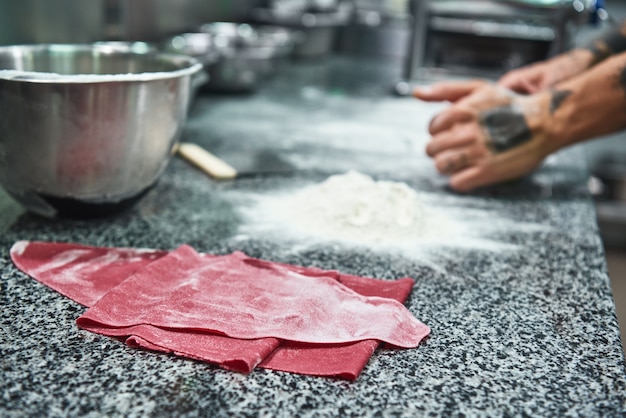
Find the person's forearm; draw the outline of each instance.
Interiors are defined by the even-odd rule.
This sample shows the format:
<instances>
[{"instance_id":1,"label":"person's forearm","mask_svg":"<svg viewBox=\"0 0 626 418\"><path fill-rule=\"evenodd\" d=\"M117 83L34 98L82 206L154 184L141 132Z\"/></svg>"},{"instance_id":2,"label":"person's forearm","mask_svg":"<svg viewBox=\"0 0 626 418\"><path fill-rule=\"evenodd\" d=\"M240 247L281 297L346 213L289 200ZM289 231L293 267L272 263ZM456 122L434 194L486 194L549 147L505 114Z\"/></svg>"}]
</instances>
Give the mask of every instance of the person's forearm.
<instances>
[{"instance_id":1,"label":"person's forearm","mask_svg":"<svg viewBox=\"0 0 626 418\"><path fill-rule=\"evenodd\" d=\"M559 84L552 90L544 94L548 95L546 104L551 117L537 122L548 126L539 126L539 130L543 132L546 155L559 149L575 143L612 133L626 128L626 52L609 59L577 77ZM529 122L533 125L532 116Z\"/></svg>"},{"instance_id":2,"label":"person's forearm","mask_svg":"<svg viewBox=\"0 0 626 418\"><path fill-rule=\"evenodd\" d=\"M614 28L602 33L594 38L586 44L573 49L560 55L568 59L557 60L560 66L579 68L590 68L610 57L616 55L626 52L626 19L621 26ZM568 72L566 68L556 68L556 70Z\"/></svg>"},{"instance_id":3,"label":"person's forearm","mask_svg":"<svg viewBox=\"0 0 626 418\"><path fill-rule=\"evenodd\" d=\"M610 30L602 34L581 48L591 51L593 55L593 59L590 66L598 63L608 58L609 57L626 51L626 21L625 19L621 26Z\"/></svg>"}]
</instances>

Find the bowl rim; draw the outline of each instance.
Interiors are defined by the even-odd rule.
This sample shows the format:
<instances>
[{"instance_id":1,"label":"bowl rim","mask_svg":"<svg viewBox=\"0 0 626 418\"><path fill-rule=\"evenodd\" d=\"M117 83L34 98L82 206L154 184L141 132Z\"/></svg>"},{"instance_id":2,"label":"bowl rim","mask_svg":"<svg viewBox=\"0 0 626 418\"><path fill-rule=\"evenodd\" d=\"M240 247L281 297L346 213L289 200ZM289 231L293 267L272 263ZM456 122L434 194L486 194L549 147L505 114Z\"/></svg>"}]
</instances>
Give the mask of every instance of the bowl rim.
<instances>
[{"instance_id":1,"label":"bowl rim","mask_svg":"<svg viewBox=\"0 0 626 418\"><path fill-rule=\"evenodd\" d=\"M179 78L192 75L202 70L204 66L195 58L187 55L154 51L138 52L131 49L123 50L118 46L113 48L105 44L69 44L52 43L48 44L32 44L0 46L0 54L8 52L41 52L57 50L63 52L97 52L103 55L117 55L136 56L149 55L168 61L182 67L171 71L160 71L136 73L127 73L97 74L88 73L78 74L62 74L53 72L33 71L0 68L0 80L40 83L67 83L78 84L91 83L152 81Z\"/></svg>"}]
</instances>

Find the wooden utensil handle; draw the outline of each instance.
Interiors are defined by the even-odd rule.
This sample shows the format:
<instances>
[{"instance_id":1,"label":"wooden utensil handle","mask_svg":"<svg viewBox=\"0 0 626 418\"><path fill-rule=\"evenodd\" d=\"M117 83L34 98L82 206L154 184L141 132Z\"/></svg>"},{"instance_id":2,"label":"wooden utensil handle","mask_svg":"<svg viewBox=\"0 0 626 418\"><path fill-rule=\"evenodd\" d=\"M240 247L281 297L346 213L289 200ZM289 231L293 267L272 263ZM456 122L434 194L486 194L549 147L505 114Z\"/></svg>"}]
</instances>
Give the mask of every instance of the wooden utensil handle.
<instances>
[{"instance_id":1,"label":"wooden utensil handle","mask_svg":"<svg viewBox=\"0 0 626 418\"><path fill-rule=\"evenodd\" d=\"M203 148L196 144L183 142L178 144L176 151L179 156L191 163L211 177L220 180L229 180L237 177L237 170L224 161L220 159Z\"/></svg>"}]
</instances>

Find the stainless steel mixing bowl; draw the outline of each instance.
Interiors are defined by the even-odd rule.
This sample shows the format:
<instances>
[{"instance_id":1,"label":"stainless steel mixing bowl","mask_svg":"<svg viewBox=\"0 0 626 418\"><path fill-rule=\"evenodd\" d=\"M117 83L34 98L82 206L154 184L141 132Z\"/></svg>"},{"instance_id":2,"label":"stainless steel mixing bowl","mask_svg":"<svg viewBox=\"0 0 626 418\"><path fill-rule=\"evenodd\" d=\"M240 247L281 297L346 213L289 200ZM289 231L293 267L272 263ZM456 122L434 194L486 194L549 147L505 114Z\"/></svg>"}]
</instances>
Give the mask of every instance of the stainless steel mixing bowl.
<instances>
[{"instance_id":1,"label":"stainless steel mixing bowl","mask_svg":"<svg viewBox=\"0 0 626 418\"><path fill-rule=\"evenodd\" d=\"M25 45L0 47L0 185L28 210L46 216L64 215L86 217L103 214L131 205L153 186L167 165L187 117L192 78L203 66L191 57L158 53L138 53L97 45Z\"/></svg>"}]
</instances>

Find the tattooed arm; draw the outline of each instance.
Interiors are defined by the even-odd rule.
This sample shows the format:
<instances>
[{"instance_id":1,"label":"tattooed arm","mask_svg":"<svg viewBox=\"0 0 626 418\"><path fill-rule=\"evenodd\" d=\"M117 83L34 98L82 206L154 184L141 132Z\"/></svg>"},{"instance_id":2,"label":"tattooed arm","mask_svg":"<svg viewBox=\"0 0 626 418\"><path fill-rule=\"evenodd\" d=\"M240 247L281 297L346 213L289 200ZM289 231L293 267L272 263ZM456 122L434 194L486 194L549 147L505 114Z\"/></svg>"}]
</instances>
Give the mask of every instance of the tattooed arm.
<instances>
[{"instance_id":1,"label":"tattooed arm","mask_svg":"<svg viewBox=\"0 0 626 418\"><path fill-rule=\"evenodd\" d=\"M613 29L601 34L587 45L556 56L550 59L529 65L509 72L499 80L499 84L520 93L531 94L551 87L562 81L566 80L583 72L600 62L613 55L626 51L626 20L621 27Z\"/></svg>"},{"instance_id":2,"label":"tattooed arm","mask_svg":"<svg viewBox=\"0 0 626 418\"><path fill-rule=\"evenodd\" d=\"M433 158L438 171L450 176L450 186L459 191L468 191L478 187L513 179L529 173L539 166L546 156L566 146L626 128L626 52L609 59L578 76L555 86L555 90L545 90L532 95L519 95L501 86L483 81L439 83L427 88L416 89L415 97L428 101L452 101L451 107L434 117L429 128L432 138L426 149L427 154Z\"/></svg>"},{"instance_id":3,"label":"tattooed arm","mask_svg":"<svg viewBox=\"0 0 626 418\"><path fill-rule=\"evenodd\" d=\"M596 59L592 51L584 48L578 48L563 54L558 55L548 60L538 62L506 73L498 82L501 85L522 94L531 94L549 88L562 81L566 80L579 74L591 67Z\"/></svg>"},{"instance_id":4,"label":"tattooed arm","mask_svg":"<svg viewBox=\"0 0 626 418\"><path fill-rule=\"evenodd\" d=\"M588 71L575 78L568 80L557 85L551 94L550 117L544 120L544 124L546 152L550 153L569 145L618 131L626 128L626 51L604 61Z\"/></svg>"},{"instance_id":5,"label":"tattooed arm","mask_svg":"<svg viewBox=\"0 0 626 418\"><path fill-rule=\"evenodd\" d=\"M591 43L584 48L592 52L593 58L592 65L596 64L613 55L621 53L626 51L626 19L619 28L613 29L591 41Z\"/></svg>"}]
</instances>

